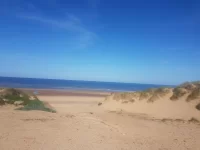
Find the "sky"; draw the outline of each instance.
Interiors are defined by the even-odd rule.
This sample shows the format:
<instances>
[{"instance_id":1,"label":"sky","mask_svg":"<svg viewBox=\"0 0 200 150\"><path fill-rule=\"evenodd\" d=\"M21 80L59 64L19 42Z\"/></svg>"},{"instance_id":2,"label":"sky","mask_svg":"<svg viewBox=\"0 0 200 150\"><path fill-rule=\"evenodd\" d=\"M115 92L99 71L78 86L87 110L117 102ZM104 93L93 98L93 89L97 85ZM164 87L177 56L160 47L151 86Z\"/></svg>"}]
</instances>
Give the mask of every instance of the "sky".
<instances>
[{"instance_id":1,"label":"sky","mask_svg":"<svg viewBox=\"0 0 200 150\"><path fill-rule=\"evenodd\" d=\"M200 80L200 0L96 0L0 0L0 76L41 78L80 80L120 82L137 83L170 84L178 84L187 81L191 81Z\"/></svg>"}]
</instances>

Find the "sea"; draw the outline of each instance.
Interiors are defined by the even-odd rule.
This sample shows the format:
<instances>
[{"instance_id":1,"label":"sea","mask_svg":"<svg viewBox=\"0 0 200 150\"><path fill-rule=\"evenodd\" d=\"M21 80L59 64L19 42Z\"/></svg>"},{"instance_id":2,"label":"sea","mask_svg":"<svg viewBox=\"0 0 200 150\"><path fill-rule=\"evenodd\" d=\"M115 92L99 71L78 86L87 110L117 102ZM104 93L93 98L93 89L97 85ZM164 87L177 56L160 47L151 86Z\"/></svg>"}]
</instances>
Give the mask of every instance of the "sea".
<instances>
[{"instance_id":1,"label":"sea","mask_svg":"<svg viewBox=\"0 0 200 150\"><path fill-rule=\"evenodd\" d=\"M92 81L69 80L51 79L28 78L10 77L0 77L0 87L20 88L26 88L45 89L54 89L77 90L85 90L104 91L109 91L113 92L120 91L136 91L145 90L150 88L169 87L174 87L170 85L163 85L149 84L129 83L106 82Z\"/></svg>"}]
</instances>

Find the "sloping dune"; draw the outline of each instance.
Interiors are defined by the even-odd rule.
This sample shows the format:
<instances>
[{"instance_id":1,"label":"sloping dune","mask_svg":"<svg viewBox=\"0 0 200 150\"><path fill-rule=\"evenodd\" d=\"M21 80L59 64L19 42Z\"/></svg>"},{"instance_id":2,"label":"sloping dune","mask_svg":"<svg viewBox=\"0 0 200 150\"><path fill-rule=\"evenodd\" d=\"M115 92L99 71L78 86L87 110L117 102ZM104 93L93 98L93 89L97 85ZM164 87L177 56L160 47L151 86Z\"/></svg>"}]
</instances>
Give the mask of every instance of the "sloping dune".
<instances>
[{"instance_id":1,"label":"sloping dune","mask_svg":"<svg viewBox=\"0 0 200 150\"><path fill-rule=\"evenodd\" d=\"M152 117L163 119L164 118L177 119L190 120L191 118L195 118L200 121L200 111L198 106L200 105L200 82L193 82L191 83L185 83L175 88L166 88L150 89L145 91L133 92L117 93L113 93L109 96L107 97L103 103L103 107L108 110L113 111L125 111L131 113L137 113L146 114Z\"/></svg>"}]
</instances>

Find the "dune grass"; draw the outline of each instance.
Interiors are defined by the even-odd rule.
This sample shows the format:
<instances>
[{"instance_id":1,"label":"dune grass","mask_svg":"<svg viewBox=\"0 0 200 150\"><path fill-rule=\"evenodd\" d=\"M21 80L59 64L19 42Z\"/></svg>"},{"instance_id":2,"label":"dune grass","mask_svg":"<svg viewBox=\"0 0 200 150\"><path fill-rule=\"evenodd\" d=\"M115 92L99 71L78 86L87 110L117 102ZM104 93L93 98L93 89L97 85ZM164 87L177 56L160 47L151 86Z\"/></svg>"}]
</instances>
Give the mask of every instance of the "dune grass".
<instances>
[{"instance_id":1,"label":"dune grass","mask_svg":"<svg viewBox=\"0 0 200 150\"><path fill-rule=\"evenodd\" d=\"M38 100L32 100L28 102L25 106L15 109L18 110L25 110L23 111L38 110L45 111L55 113L56 111L50 108L46 107L44 103L41 101L37 99Z\"/></svg>"},{"instance_id":2,"label":"dune grass","mask_svg":"<svg viewBox=\"0 0 200 150\"><path fill-rule=\"evenodd\" d=\"M6 103L11 104L13 104L17 101L22 101L23 103L23 105L29 104L27 103L31 100L30 99L29 95L21 91L21 90L10 88L11 89L6 89L5 93L2 95L2 98L7 100Z\"/></svg>"},{"instance_id":3,"label":"dune grass","mask_svg":"<svg viewBox=\"0 0 200 150\"><path fill-rule=\"evenodd\" d=\"M184 96L187 92L187 90L183 88L177 87L179 88L175 88L173 91L173 95L169 98L172 100L178 100L180 97Z\"/></svg>"},{"instance_id":4,"label":"dune grass","mask_svg":"<svg viewBox=\"0 0 200 150\"><path fill-rule=\"evenodd\" d=\"M195 88L197 89L193 90L191 94L187 97L186 101L189 101L197 99L200 97L200 88Z\"/></svg>"},{"instance_id":5,"label":"dune grass","mask_svg":"<svg viewBox=\"0 0 200 150\"><path fill-rule=\"evenodd\" d=\"M30 97L26 96L21 97L17 95L13 95L7 94L9 95L5 95L4 98L8 100L7 103L10 104L14 104L15 101L23 101L23 103L24 105L28 104L29 100L29 98Z\"/></svg>"},{"instance_id":6,"label":"dune grass","mask_svg":"<svg viewBox=\"0 0 200 150\"><path fill-rule=\"evenodd\" d=\"M15 104L15 102L21 102L22 107L16 109L19 110L27 110L25 111L34 110L38 110L50 112L55 112L55 110L51 109L51 107L46 104L38 99L36 95L32 94L29 94L22 91L18 89L11 88L7 88L9 89L6 89L2 92L0 94L0 105L11 104Z\"/></svg>"}]
</instances>

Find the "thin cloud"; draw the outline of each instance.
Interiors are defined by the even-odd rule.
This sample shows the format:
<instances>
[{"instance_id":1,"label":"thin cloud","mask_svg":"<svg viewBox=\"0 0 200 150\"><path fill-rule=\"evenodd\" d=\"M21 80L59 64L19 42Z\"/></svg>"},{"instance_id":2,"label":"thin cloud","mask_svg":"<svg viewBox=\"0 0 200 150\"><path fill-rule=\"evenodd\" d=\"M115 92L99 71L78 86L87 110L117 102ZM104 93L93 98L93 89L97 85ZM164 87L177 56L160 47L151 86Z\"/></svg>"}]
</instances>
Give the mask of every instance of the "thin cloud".
<instances>
[{"instance_id":1,"label":"thin cloud","mask_svg":"<svg viewBox=\"0 0 200 150\"><path fill-rule=\"evenodd\" d=\"M28 20L34 20L34 21L42 23L48 25L58 28L60 28L70 32L74 33L76 42L76 47L79 48L86 48L90 45L93 44L94 40L96 36L96 34L90 31L83 26L80 19L77 17L71 14L67 14L67 18L64 20L48 19L50 18L40 16L24 15L18 15L18 17Z\"/></svg>"},{"instance_id":2,"label":"thin cloud","mask_svg":"<svg viewBox=\"0 0 200 150\"><path fill-rule=\"evenodd\" d=\"M71 33L73 33L69 35L72 35L70 43L72 43L72 48L86 48L94 43L94 42L97 37L97 35L93 32L87 28L85 27L80 18L71 13L65 13L67 12L61 8L57 0L49 0L47 5L53 10L56 8L59 8L59 11L55 12L60 16L64 16L63 17L58 17L63 19L58 19L54 17L49 16L47 12L45 12L45 9L41 9L38 5L37 2L33 1L32 2L23 0L4 0L0 1L0 2L0 14L2 10L2 12L15 17L29 21L33 21L44 24L45 25L50 26L54 28L59 28ZM92 7L96 7L99 0L88 0L90 6Z\"/></svg>"},{"instance_id":3,"label":"thin cloud","mask_svg":"<svg viewBox=\"0 0 200 150\"><path fill-rule=\"evenodd\" d=\"M72 14L67 13L67 15L69 19L70 20L74 22L75 23L79 23L80 25L81 21L81 20Z\"/></svg>"}]
</instances>

